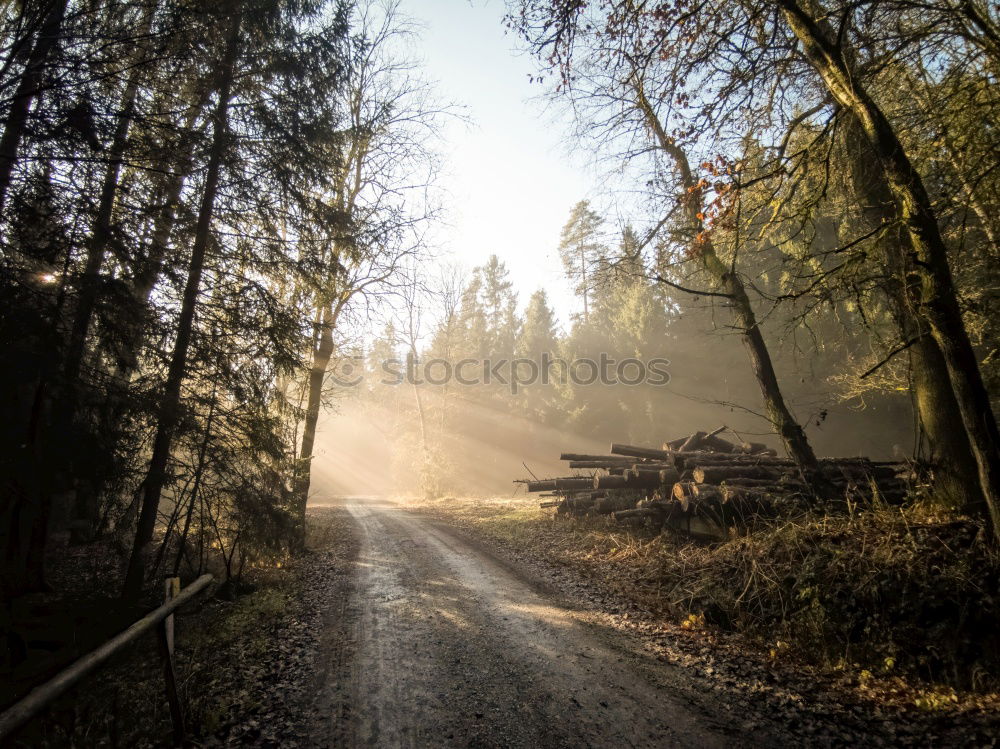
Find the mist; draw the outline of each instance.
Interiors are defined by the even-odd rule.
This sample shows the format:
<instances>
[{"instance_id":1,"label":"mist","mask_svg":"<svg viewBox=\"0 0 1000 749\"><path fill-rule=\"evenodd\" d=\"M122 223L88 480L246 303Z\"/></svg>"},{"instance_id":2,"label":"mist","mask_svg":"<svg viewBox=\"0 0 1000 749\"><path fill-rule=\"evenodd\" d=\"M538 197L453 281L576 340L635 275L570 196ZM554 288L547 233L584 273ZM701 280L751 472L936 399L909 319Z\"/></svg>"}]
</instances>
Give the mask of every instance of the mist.
<instances>
[{"instance_id":1,"label":"mist","mask_svg":"<svg viewBox=\"0 0 1000 749\"><path fill-rule=\"evenodd\" d=\"M763 411L759 387L738 336L718 324L718 308L664 298L642 277L618 278L590 290L588 321L576 310L570 331L564 333L540 291L514 288L501 261L473 270L450 313L433 318L439 300L432 295L417 301L430 324L414 359L396 326L366 342L363 369L358 382L345 383L339 375L328 380L328 405L320 417L312 466L312 502L321 504L337 497L359 495L516 496L524 491L514 480L566 475L558 459L561 452L605 454L611 441L659 448L664 442L698 431L725 427L743 440L763 443L781 453L785 449ZM788 401L818 455L898 459L912 453L914 436L909 398L902 392L853 397L838 376L851 361L821 351L820 362L804 360L800 342L774 337L769 341ZM609 354L620 360L663 361L668 381L656 384L532 382L511 389L509 382L469 385L435 380L432 373L449 372L461 359L470 362L468 372L481 372L481 363L517 357L531 361L560 357L574 366ZM638 298L657 314L626 314ZM410 373L401 381L385 377L387 371ZM524 312L517 311L522 297L533 299ZM623 331L646 341L623 342ZM438 384L427 384L421 372Z\"/></svg>"}]
</instances>

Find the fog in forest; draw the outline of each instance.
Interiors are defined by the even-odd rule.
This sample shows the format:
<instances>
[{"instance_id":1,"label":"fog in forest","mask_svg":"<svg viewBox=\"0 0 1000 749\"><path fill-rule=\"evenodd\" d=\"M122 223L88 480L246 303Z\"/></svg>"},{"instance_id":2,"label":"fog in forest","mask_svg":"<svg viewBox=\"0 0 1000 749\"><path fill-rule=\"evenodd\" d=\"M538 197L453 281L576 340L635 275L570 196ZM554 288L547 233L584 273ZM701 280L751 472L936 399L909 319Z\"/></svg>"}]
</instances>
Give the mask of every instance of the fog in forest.
<instances>
[{"instance_id":1,"label":"fog in forest","mask_svg":"<svg viewBox=\"0 0 1000 749\"><path fill-rule=\"evenodd\" d=\"M562 331L543 294L534 294L522 313L502 262L496 259L472 271L456 306L431 325L415 360L392 324L363 348L345 349L331 365L327 384L328 405L319 419L313 470L314 503L349 494L402 494L516 496L524 490L511 480L566 475L560 452L607 454L610 442L659 447L666 441L700 430L728 427L730 436L783 449L762 412L759 389L738 336L718 321L724 311L705 303L680 304L657 293L644 278L612 275L589 291L590 319L574 311L569 335ZM772 347L788 400L819 455L899 459L912 452L914 436L909 398L902 392L853 397L843 389L844 368L851 361L829 340L823 366L805 361L790 341L774 340ZM483 362L502 363L493 375L507 380L489 385L440 381L465 358L464 379L484 379ZM662 360L667 382L630 384L652 359ZM545 356L569 363L573 374L550 362L550 383L524 382L534 376ZM624 371L626 383L600 384L600 356L610 357L604 376L616 379L617 363L635 357ZM512 393L510 361L520 357L517 383ZM428 319L438 298L427 297ZM484 302L489 298L503 300L498 309ZM483 295L484 284L496 292ZM598 381L585 384L596 373Z\"/></svg>"}]
</instances>

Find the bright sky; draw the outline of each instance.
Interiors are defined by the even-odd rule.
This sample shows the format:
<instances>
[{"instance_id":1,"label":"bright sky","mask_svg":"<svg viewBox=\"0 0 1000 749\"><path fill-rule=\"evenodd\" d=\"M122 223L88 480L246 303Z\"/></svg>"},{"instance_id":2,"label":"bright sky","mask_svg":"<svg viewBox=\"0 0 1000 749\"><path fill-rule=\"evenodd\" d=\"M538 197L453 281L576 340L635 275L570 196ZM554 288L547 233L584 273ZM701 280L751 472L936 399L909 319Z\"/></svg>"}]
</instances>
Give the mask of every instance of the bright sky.
<instances>
[{"instance_id":1,"label":"bright sky","mask_svg":"<svg viewBox=\"0 0 1000 749\"><path fill-rule=\"evenodd\" d=\"M503 27L504 0L402 0L402 11L425 27L417 52L424 58L427 77L437 82L440 99L464 106L473 123L470 127L455 122L447 129L445 151L448 162L442 185L448 194L448 226L443 227L437 239L440 249L471 270L495 253L506 263L523 306L534 289L545 287L560 319L566 321L573 302L557 251L559 234L573 204L596 193L596 178L583 159L572 158L563 142L570 123L544 110L542 102L535 100L546 88L528 79L536 69L532 58L516 49L520 41Z\"/></svg>"}]
</instances>

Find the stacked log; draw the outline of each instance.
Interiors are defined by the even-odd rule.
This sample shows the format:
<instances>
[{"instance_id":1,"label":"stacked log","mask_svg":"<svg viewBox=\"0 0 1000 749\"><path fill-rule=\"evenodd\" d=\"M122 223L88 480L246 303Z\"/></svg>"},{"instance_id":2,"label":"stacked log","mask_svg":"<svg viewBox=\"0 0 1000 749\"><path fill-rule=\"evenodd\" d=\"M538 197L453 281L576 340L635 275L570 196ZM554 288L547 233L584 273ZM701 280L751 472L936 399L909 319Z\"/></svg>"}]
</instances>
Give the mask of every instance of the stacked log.
<instances>
[{"instance_id":1,"label":"stacked log","mask_svg":"<svg viewBox=\"0 0 1000 749\"><path fill-rule=\"evenodd\" d=\"M742 447L719 436L724 427L711 432L698 432L663 445L659 448L613 443L607 455L583 453L562 453L560 459L568 462L570 469L590 473L540 480L524 481L529 492L547 492L542 496L551 497L541 504L545 507L555 507L558 514L583 515L613 515L622 519L637 518L656 519L670 514L672 500L670 490L677 482L691 478L690 470L684 470L684 457L695 454L703 455L715 450L732 456L748 453ZM630 510L642 510L631 514Z\"/></svg>"},{"instance_id":2,"label":"stacked log","mask_svg":"<svg viewBox=\"0 0 1000 749\"><path fill-rule=\"evenodd\" d=\"M598 490L628 489L643 490L654 490L666 485L674 483L680 477L675 468L665 468L655 467L648 470L638 466L624 470L621 475L610 474L606 475L596 474L593 479L593 489Z\"/></svg>"},{"instance_id":3,"label":"stacked log","mask_svg":"<svg viewBox=\"0 0 1000 749\"><path fill-rule=\"evenodd\" d=\"M542 503L542 507L555 507L558 514L581 515L611 515L617 522L639 522L699 536L726 537L732 528L748 527L759 518L768 518L814 506L818 500L796 465L762 443L729 440L720 435L726 430L725 426L710 432L700 431L664 443L658 448L612 443L608 455L564 453L559 457L573 469L587 474L524 482L529 492L549 492L553 498ZM907 494L907 466L900 462L870 460L866 458L829 458L819 460L820 469L829 486L835 487L841 504L880 501L890 503L902 501Z\"/></svg>"},{"instance_id":4,"label":"stacked log","mask_svg":"<svg viewBox=\"0 0 1000 749\"><path fill-rule=\"evenodd\" d=\"M612 443L611 448L611 452L616 456L627 456L644 460L663 461L669 460L671 456L671 450L640 447L616 443Z\"/></svg>"},{"instance_id":5,"label":"stacked log","mask_svg":"<svg viewBox=\"0 0 1000 749\"><path fill-rule=\"evenodd\" d=\"M601 515L609 515L633 508L637 505L638 501L634 496L617 492L608 492L606 496L595 503L593 510L594 514Z\"/></svg>"}]
</instances>

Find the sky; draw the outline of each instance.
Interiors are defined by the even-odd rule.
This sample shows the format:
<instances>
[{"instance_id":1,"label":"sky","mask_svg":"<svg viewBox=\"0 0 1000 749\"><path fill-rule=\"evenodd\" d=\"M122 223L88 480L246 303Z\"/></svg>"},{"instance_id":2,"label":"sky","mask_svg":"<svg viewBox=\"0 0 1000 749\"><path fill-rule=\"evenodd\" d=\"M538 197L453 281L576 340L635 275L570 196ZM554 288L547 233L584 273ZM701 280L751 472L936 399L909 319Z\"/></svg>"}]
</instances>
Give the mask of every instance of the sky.
<instances>
[{"instance_id":1,"label":"sky","mask_svg":"<svg viewBox=\"0 0 1000 749\"><path fill-rule=\"evenodd\" d=\"M558 255L559 234L574 203L597 194L597 173L588 167L584 159L570 155L564 140L571 128L567 118L546 110L539 98L546 86L528 81L537 68L526 52L517 50L519 41L502 23L505 8L502 0L402 0L401 10L423 28L414 50L423 61L426 76L436 83L440 99L462 106L472 125L454 121L445 129L443 149L446 163L441 185L446 193L447 223L434 233L438 251L471 270L495 252L507 266L523 307L534 290L544 287L564 325L575 304Z\"/></svg>"}]
</instances>

